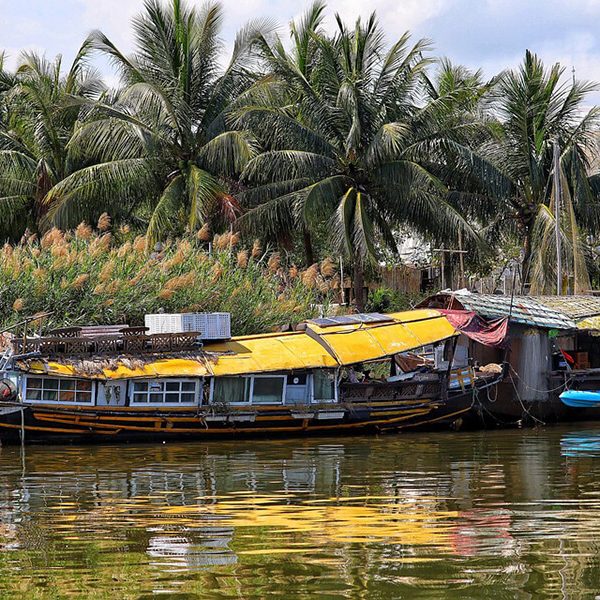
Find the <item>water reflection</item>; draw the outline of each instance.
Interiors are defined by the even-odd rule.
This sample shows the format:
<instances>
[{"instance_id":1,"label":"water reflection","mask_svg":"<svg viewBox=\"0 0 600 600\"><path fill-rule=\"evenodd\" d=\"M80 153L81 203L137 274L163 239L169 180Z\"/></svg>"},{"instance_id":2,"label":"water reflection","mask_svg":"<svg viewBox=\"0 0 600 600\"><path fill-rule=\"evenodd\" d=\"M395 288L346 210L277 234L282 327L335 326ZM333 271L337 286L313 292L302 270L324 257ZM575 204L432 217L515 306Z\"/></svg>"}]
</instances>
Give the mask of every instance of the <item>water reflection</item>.
<instances>
[{"instance_id":1,"label":"water reflection","mask_svg":"<svg viewBox=\"0 0 600 600\"><path fill-rule=\"evenodd\" d=\"M589 457L600 456L600 431L584 431L577 433L569 433L563 436L561 440L561 448L563 456L580 457Z\"/></svg>"},{"instance_id":2,"label":"water reflection","mask_svg":"<svg viewBox=\"0 0 600 600\"><path fill-rule=\"evenodd\" d=\"M138 598L160 593L189 598L313 597L316 593L328 598L490 598L588 598L600 593L600 575L596 529L600 513L600 462L594 459L600 447L600 433L559 429L395 436L327 440L98 447L27 447L22 457L18 447L0 450L0 597L105 597Z\"/></svg>"}]
</instances>

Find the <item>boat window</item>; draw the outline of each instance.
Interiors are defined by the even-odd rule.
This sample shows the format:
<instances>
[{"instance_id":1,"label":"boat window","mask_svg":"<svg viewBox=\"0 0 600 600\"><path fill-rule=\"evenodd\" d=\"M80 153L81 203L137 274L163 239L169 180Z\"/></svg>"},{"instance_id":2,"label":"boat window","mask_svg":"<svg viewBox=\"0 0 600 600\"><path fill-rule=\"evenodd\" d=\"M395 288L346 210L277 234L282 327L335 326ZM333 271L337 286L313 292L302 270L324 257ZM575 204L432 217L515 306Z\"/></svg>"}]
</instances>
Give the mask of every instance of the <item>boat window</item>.
<instances>
[{"instance_id":1,"label":"boat window","mask_svg":"<svg viewBox=\"0 0 600 600\"><path fill-rule=\"evenodd\" d=\"M250 396L249 392L250 388L251 378L245 377L219 377L214 379L213 403L240 403L249 402Z\"/></svg>"},{"instance_id":2,"label":"boat window","mask_svg":"<svg viewBox=\"0 0 600 600\"><path fill-rule=\"evenodd\" d=\"M152 380L134 381L132 388L132 404L197 404L197 387L199 382L195 380L188 380L168 379L166 380Z\"/></svg>"},{"instance_id":3,"label":"boat window","mask_svg":"<svg viewBox=\"0 0 600 600\"><path fill-rule=\"evenodd\" d=\"M89 404L93 402L92 389L92 381L88 380L29 376L26 379L25 400L31 402L52 402L85 404Z\"/></svg>"},{"instance_id":4,"label":"boat window","mask_svg":"<svg viewBox=\"0 0 600 600\"><path fill-rule=\"evenodd\" d=\"M286 376L265 377L261 376L254 376L252 402L258 404L275 404L282 403L284 393Z\"/></svg>"},{"instance_id":5,"label":"boat window","mask_svg":"<svg viewBox=\"0 0 600 600\"><path fill-rule=\"evenodd\" d=\"M315 402L334 401L336 397L335 388L335 375L333 372L324 370L315 370L313 373L314 399Z\"/></svg>"}]
</instances>

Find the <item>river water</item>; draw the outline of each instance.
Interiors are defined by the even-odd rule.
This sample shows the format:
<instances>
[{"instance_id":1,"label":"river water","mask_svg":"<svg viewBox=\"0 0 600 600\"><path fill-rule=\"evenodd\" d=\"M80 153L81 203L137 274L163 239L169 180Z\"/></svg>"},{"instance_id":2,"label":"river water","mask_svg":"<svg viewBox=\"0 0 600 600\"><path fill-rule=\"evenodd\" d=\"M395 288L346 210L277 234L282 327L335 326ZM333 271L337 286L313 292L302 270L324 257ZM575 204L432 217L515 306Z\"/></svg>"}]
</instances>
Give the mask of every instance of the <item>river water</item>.
<instances>
[{"instance_id":1,"label":"river water","mask_svg":"<svg viewBox=\"0 0 600 600\"><path fill-rule=\"evenodd\" d=\"M587 425L528 430L427 434L404 434L375 437L78 447L7 447L0 449L0 598L9 598L266 598L495 598L600 598L600 428Z\"/></svg>"}]
</instances>

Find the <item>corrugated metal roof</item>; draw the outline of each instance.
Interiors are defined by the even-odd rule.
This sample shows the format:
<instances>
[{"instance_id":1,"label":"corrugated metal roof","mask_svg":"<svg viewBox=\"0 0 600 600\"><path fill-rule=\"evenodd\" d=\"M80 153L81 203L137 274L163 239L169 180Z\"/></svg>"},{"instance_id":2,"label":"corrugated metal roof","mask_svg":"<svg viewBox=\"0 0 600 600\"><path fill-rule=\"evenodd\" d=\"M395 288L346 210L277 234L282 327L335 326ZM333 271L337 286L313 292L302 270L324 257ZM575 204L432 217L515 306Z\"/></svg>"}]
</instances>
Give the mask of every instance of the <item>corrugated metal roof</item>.
<instances>
[{"instance_id":1,"label":"corrugated metal roof","mask_svg":"<svg viewBox=\"0 0 600 600\"><path fill-rule=\"evenodd\" d=\"M600 316L600 297L594 296L578 295L576 296L536 296L535 299L546 307L556 310L577 321L590 317Z\"/></svg>"},{"instance_id":2,"label":"corrugated metal roof","mask_svg":"<svg viewBox=\"0 0 600 600\"><path fill-rule=\"evenodd\" d=\"M576 328L575 320L563 312L547 306L535 297L527 296L514 296L511 309L511 297L502 295L491 295L463 292L442 293L427 300L422 304L432 306L431 301L435 299L447 300L448 308L452 307L453 298L466 309L488 318L502 318L511 315L511 321L523 324L542 328L567 330Z\"/></svg>"}]
</instances>

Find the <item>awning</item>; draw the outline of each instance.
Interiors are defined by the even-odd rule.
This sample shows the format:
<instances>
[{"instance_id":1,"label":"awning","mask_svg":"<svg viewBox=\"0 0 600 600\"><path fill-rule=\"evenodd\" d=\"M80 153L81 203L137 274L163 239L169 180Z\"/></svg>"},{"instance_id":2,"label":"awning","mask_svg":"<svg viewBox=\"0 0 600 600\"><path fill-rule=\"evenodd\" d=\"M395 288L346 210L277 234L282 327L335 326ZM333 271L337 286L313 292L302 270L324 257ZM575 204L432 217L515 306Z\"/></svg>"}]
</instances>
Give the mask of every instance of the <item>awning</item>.
<instances>
[{"instance_id":1,"label":"awning","mask_svg":"<svg viewBox=\"0 0 600 600\"><path fill-rule=\"evenodd\" d=\"M506 344L506 340L508 332L508 317L501 318L493 320L485 320L477 315L475 312L460 310L446 310L440 309L440 311L455 328L468 337L484 345L494 347L504 347Z\"/></svg>"},{"instance_id":2,"label":"awning","mask_svg":"<svg viewBox=\"0 0 600 600\"><path fill-rule=\"evenodd\" d=\"M303 332L283 333L238 337L226 342L205 344L204 350L215 358L215 362L211 366L214 375L234 375L248 373L301 370L315 368L334 368L338 366L337 362L327 351L323 346Z\"/></svg>"},{"instance_id":3,"label":"awning","mask_svg":"<svg viewBox=\"0 0 600 600\"><path fill-rule=\"evenodd\" d=\"M447 339L456 333L455 329L439 311L430 309L423 309L390 314L391 321L382 323L320 327L309 322L307 326L307 332L313 339L317 340L336 358L340 365L348 365L380 359Z\"/></svg>"},{"instance_id":4,"label":"awning","mask_svg":"<svg viewBox=\"0 0 600 600\"><path fill-rule=\"evenodd\" d=\"M145 362L122 359L116 359L114 365L106 366L106 361L76 361L65 363L54 361L45 362L40 360L28 361L26 365L21 362L20 366L29 372L50 375L104 380L138 378L173 377L200 377L212 375L210 364L204 356L192 359L182 358L167 358Z\"/></svg>"}]
</instances>

